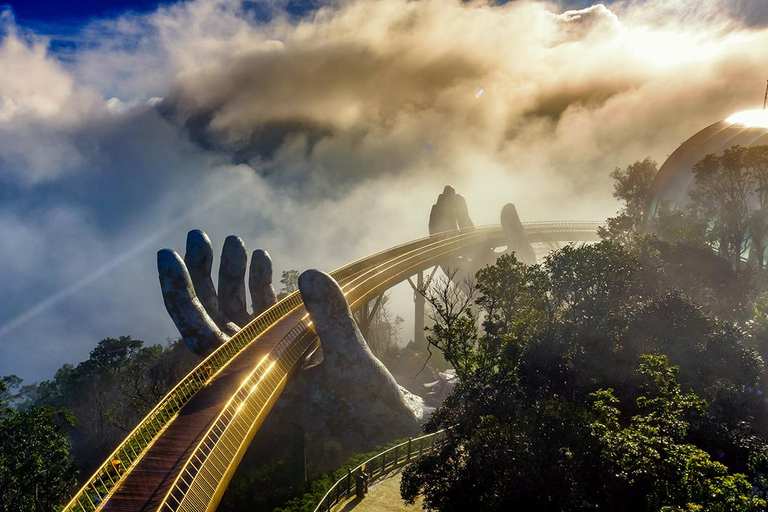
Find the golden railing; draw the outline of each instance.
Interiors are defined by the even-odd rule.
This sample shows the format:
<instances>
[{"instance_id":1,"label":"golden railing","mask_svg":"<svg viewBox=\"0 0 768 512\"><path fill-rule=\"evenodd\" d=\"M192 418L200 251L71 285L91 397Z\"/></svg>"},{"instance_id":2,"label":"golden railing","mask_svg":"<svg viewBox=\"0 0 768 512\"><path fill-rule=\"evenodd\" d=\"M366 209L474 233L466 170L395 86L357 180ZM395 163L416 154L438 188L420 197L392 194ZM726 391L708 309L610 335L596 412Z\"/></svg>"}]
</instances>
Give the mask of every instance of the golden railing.
<instances>
[{"instance_id":1,"label":"golden railing","mask_svg":"<svg viewBox=\"0 0 768 512\"><path fill-rule=\"evenodd\" d=\"M584 232L596 231L600 227L605 225L605 222L591 221L536 221L532 222L523 222L522 224L525 231L528 232L535 230L549 230L555 233Z\"/></svg>"},{"instance_id":2,"label":"golden railing","mask_svg":"<svg viewBox=\"0 0 768 512\"><path fill-rule=\"evenodd\" d=\"M270 326L302 305L299 293L293 292L257 317L218 348L200 363L163 397L85 483L63 509L65 512L74 511L89 512L100 509L116 488L176 416L183 406L203 387L209 382L237 355ZM360 259L342 267L331 273L338 282L342 283L367 269L420 248L441 243L451 239L459 239L494 231L501 233L500 225L479 227L463 234L447 233L413 240ZM526 230L539 231L543 229L555 233L561 231L566 233L585 228L595 223L548 222L544 223L523 223ZM314 338L308 343L304 335L297 335L292 346L289 341L286 349L292 347L291 354L300 349L304 342L308 347L314 342ZM286 364L293 358L286 352ZM274 351L276 365L279 352ZM261 370L257 367L252 375ZM284 385L284 376L280 385Z\"/></svg>"},{"instance_id":3,"label":"golden railing","mask_svg":"<svg viewBox=\"0 0 768 512\"><path fill-rule=\"evenodd\" d=\"M356 483L357 477L365 470L369 485L386 474L422 456L432 452L436 448L440 447L446 441L447 433L445 429L415 438L411 438L407 441L390 448L368 459L335 482L316 506L313 512L328 512L343 499L351 495Z\"/></svg>"},{"instance_id":4,"label":"golden railing","mask_svg":"<svg viewBox=\"0 0 768 512\"><path fill-rule=\"evenodd\" d=\"M199 443L169 490L160 509L164 512L183 510L200 512L214 510L253 435L271 408L285 383L287 377L314 343L316 337L310 327L309 319L306 315L273 350L267 355L244 381ZM357 276L344 286L346 298L352 308L368 300L380 290L426 266L430 266L451 254L459 252L470 246L492 244L494 237L502 239L504 235L498 227L485 227L456 236L451 236L392 258Z\"/></svg>"},{"instance_id":5,"label":"golden railing","mask_svg":"<svg viewBox=\"0 0 768 512\"><path fill-rule=\"evenodd\" d=\"M64 512L75 511L90 512L98 509L103 502L138 461L176 415L195 393L209 382L239 353L267 328L302 304L299 292L293 292L257 317L218 348L201 362L162 398L86 482L63 509ZM365 262L374 262L398 252L431 242L429 236L421 239L408 242L364 258L338 269L339 279L353 275L365 266Z\"/></svg>"},{"instance_id":6,"label":"golden railing","mask_svg":"<svg viewBox=\"0 0 768 512\"><path fill-rule=\"evenodd\" d=\"M166 497L159 510L207 510L213 501L218 504L224 489L219 483L223 480L228 481L236 466L232 461L239 461L248 445L282 390L292 368L302 359L302 355L310 348L316 338L307 315L289 333L272 352L263 358L245 380L235 394L228 402L184 466Z\"/></svg>"},{"instance_id":7,"label":"golden railing","mask_svg":"<svg viewBox=\"0 0 768 512\"><path fill-rule=\"evenodd\" d=\"M150 447L181 409L197 391L203 387L236 355L249 344L251 340L302 303L298 292L294 292L263 313L205 359L164 396L96 471L63 510L88 512L97 510L104 501L135 464L139 461L144 452Z\"/></svg>"}]
</instances>

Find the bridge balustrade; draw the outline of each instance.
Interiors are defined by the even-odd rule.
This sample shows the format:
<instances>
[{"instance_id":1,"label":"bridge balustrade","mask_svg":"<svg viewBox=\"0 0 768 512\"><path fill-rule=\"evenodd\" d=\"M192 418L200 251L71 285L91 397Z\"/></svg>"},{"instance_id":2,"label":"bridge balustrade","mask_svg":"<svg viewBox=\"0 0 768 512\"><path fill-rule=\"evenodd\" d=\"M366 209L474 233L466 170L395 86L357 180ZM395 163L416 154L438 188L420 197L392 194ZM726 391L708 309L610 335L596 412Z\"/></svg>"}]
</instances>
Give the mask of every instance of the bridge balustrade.
<instances>
[{"instance_id":1,"label":"bridge balustrade","mask_svg":"<svg viewBox=\"0 0 768 512\"><path fill-rule=\"evenodd\" d=\"M367 471L369 484L382 477L386 474L435 450L445 443L447 436L446 430L442 429L436 432L411 439L390 448L370 458L355 468L351 470L344 476L335 482L322 498L313 512L328 512L336 505L352 494L358 477L363 471Z\"/></svg>"},{"instance_id":2,"label":"bridge balustrade","mask_svg":"<svg viewBox=\"0 0 768 512\"><path fill-rule=\"evenodd\" d=\"M209 383L240 353L271 326L303 305L299 292L293 292L257 317L207 357L164 396L85 483L63 510L89 512L100 509L130 471L141 459L181 410L198 391ZM433 259L457 250L465 244L493 233L503 236L500 225L478 227L461 233L453 232L442 233L404 243L357 260L330 273L340 284L351 304L390 284L392 273L387 273L387 263L400 263L398 275L417 268L419 250L429 250ZM291 370L317 340L306 316L269 355L270 361L256 367L239 391L239 397L231 397L218 419L231 425L237 414L230 411L235 402L242 412L250 395L241 395L247 384L253 385L253 380L264 378L264 388L269 388L278 394ZM224 446L222 424L218 424L216 430L209 430L210 438L205 437L183 471L186 479L176 479L190 489L190 485L209 460L223 461L221 454L214 453L217 446ZM523 224L527 232L589 233L594 231L593 223L575 222L537 222ZM367 279L370 288L363 290L358 286L350 289L350 284L363 273L380 265L380 273ZM230 431L239 432L240 439L250 439L249 430L238 422ZM172 511L177 509L168 503L178 502L180 494L175 486L167 496L174 497L164 504ZM250 405L241 418L258 419L258 413ZM271 369L265 378L261 374L267 366ZM260 398L259 403L268 404L271 400L264 401ZM222 461L213 466L224 466Z\"/></svg>"}]
</instances>

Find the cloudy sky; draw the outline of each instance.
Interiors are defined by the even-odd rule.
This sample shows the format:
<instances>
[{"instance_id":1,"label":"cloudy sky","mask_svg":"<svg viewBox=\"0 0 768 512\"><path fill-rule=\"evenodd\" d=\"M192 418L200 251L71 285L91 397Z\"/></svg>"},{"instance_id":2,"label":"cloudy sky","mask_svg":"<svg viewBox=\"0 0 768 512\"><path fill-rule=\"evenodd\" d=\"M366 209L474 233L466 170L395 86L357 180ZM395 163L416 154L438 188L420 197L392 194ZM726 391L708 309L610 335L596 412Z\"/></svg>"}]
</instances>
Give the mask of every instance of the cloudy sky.
<instances>
[{"instance_id":1,"label":"cloudy sky","mask_svg":"<svg viewBox=\"0 0 768 512\"><path fill-rule=\"evenodd\" d=\"M0 13L0 375L16 373L28 381L50 378L63 363L81 361L100 338L127 334L155 343L177 334L164 309L157 282L155 251L166 246L182 251L188 229L206 229L218 250L227 234L240 234L250 249L265 248L274 258L276 271L316 267L328 270L371 252L425 234L430 205L448 182L466 196L475 223L496 223L503 203L515 202L523 220L569 219L600 220L616 211L608 171L649 156L660 162L692 133L736 111L761 106L768 65L768 3L756 0L630 0L605 3L518 1L503 4L441 0L260 1L204 0L160 4L151 0L73 1L22 0L5 5Z\"/></svg>"}]
</instances>

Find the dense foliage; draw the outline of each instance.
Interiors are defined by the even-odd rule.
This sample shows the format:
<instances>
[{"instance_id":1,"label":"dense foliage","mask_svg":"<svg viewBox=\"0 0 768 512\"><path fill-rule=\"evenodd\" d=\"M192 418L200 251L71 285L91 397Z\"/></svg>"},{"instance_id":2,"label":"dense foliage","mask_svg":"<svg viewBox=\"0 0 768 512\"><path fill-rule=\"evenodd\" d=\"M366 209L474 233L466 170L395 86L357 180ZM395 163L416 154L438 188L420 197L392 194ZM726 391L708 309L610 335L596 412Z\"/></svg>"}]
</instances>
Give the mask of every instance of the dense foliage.
<instances>
[{"instance_id":1,"label":"dense foliage","mask_svg":"<svg viewBox=\"0 0 768 512\"><path fill-rule=\"evenodd\" d=\"M279 293L279 298L283 298L289 294L298 290L298 281L300 273L299 271L292 269L281 272L281 276L280 283L283 285Z\"/></svg>"},{"instance_id":2,"label":"dense foliage","mask_svg":"<svg viewBox=\"0 0 768 512\"><path fill-rule=\"evenodd\" d=\"M738 271L744 266L743 259L748 259L757 268L765 264L766 250L768 246L768 146L741 147L735 146L725 150L720 154L710 154L693 166L693 183L688 193L689 201L685 204L659 204L653 218L644 218L649 202L649 189L657 170L655 162L649 159L636 162L623 169L618 168L610 174L615 180L614 196L625 204L615 217L609 218L600 232L603 238L628 243L639 233L649 231L658 235L660 239L671 243L699 246L706 244L715 247L719 255Z\"/></svg>"},{"instance_id":3,"label":"dense foliage","mask_svg":"<svg viewBox=\"0 0 768 512\"><path fill-rule=\"evenodd\" d=\"M474 283L456 283L449 279L429 292L435 320L427 339L443 363L454 366L460 382L426 428L450 427L448 444L405 470L401 492L408 501L423 493L426 507L441 510L579 510L752 512L764 509L768 488L768 398L761 387L766 378L763 362L768 355L768 274L763 267L768 239L768 146L748 148L734 147L696 163L689 204L677 209L663 203L653 219L644 217L657 164L649 159L613 171L615 197L623 201L623 208L599 231L605 242L555 251L540 265L524 265L509 255L479 272ZM52 380L26 387L14 376L0 378L0 510L54 510L74 488L77 471L87 475L137 422L197 361L181 342L150 346L126 336L101 340L84 363L63 366ZM272 509L296 493L286 459L275 455L265 464L243 465L222 502L222 509ZM396 347L402 319L389 313L386 296L364 324L370 346L380 358L401 365L402 353ZM311 510L333 482L372 454L360 454L333 474L314 479L307 494L292 498L281 512ZM283 271L281 297L297 289L299 272Z\"/></svg>"},{"instance_id":4,"label":"dense foliage","mask_svg":"<svg viewBox=\"0 0 768 512\"><path fill-rule=\"evenodd\" d=\"M0 511L51 511L62 502L75 485L75 466L70 454L70 443L64 432L74 423L74 418L65 410L58 410L48 407L32 407L25 411L17 411L11 408L9 402L11 391L7 383L15 385L21 383L18 378L11 376L0 379Z\"/></svg>"},{"instance_id":5,"label":"dense foliage","mask_svg":"<svg viewBox=\"0 0 768 512\"><path fill-rule=\"evenodd\" d=\"M58 370L53 380L43 382L25 390L26 405L45 406L69 409L79 421L70 433L73 442L73 453L83 473L88 473L101 462L161 397L193 367L198 359L180 341L171 342L165 346L160 345L144 346L144 342L127 336L102 339L91 352L89 358L75 366L67 363Z\"/></svg>"},{"instance_id":6,"label":"dense foliage","mask_svg":"<svg viewBox=\"0 0 768 512\"><path fill-rule=\"evenodd\" d=\"M475 284L444 283L430 294L436 322L427 338L456 368L461 382L428 424L429 430L450 425L450 441L441 451L412 465L405 473L401 490L408 501L423 493L426 507L441 510L503 510L744 511L764 509L768 468L768 401L760 385L766 378L763 360L768 354L768 277L762 268L768 223L768 147L735 148L707 157L695 166L690 205L676 210L663 203L655 218L644 218L656 165L650 158L610 173L615 181L614 196L623 201L623 207L599 232L606 241L590 246L570 246L551 254L541 265L528 266L507 255L478 273Z\"/></svg>"},{"instance_id":7,"label":"dense foliage","mask_svg":"<svg viewBox=\"0 0 768 512\"><path fill-rule=\"evenodd\" d=\"M624 169L617 168L609 174L614 180L614 197L623 201L624 205L615 217L607 219L606 225L600 228L599 232L603 238L608 238L624 242L629 241L638 232L642 229L647 196L652 182L658 170L656 162L647 157L644 161L635 162Z\"/></svg>"},{"instance_id":8,"label":"dense foliage","mask_svg":"<svg viewBox=\"0 0 768 512\"><path fill-rule=\"evenodd\" d=\"M408 469L403 481L403 494L408 500L423 492L427 506L441 510L497 510L515 508L523 510L656 510L665 505L675 510L701 506L711 510L757 510L748 481L756 485L766 468L764 405L757 392L763 366L758 354L745 345L746 333L732 322L711 315L679 289L672 257L664 255L657 240L639 239L630 247L611 241L579 247L569 246L550 255L542 265L525 265L508 255L478 273L474 288L483 328L478 329L474 306L448 308L450 294L438 292L430 297L438 320L427 338L455 365L461 382L429 423L429 428L451 426L451 441L444 449ZM674 433L653 422L662 408L680 421ZM665 354L680 374L666 365L666 358L648 360L636 371L643 354ZM702 489L714 490L724 500L717 505L703 499ZM680 394L679 388L692 389L710 404L706 410L694 396ZM656 384L649 394L642 394L649 376ZM745 508L733 508L732 500L743 500ZM726 467L748 476L728 474ZM670 449L659 453L659 445Z\"/></svg>"},{"instance_id":9,"label":"dense foliage","mask_svg":"<svg viewBox=\"0 0 768 512\"><path fill-rule=\"evenodd\" d=\"M77 365L64 365L52 380L24 387L18 377L10 376L0 379L0 510L27 511L49 511L65 500L76 488L75 475L88 475L109 453L135 424L194 364L196 359L181 342L171 342L165 346L155 345L145 347L143 341L123 336L101 340L91 352L89 359Z\"/></svg>"},{"instance_id":10,"label":"dense foliage","mask_svg":"<svg viewBox=\"0 0 768 512\"><path fill-rule=\"evenodd\" d=\"M618 401L611 390L600 390L592 394L594 401L591 412L595 418L590 425L592 436L597 439L597 446L605 469L602 484L614 491L607 493L610 498L621 497L612 507L626 509L626 503L634 501L649 510L673 511L694 510L744 512L762 510L766 501L752 494L752 486L743 474L730 475L726 466L711 459L705 451L685 441L690 426L685 418L688 411L703 412L706 403L693 393L683 393L676 379L677 367L670 367L665 356L644 356L638 371L651 379L646 393L635 400L642 413L632 417L625 427L620 422L620 411L617 407Z\"/></svg>"},{"instance_id":11,"label":"dense foliage","mask_svg":"<svg viewBox=\"0 0 768 512\"><path fill-rule=\"evenodd\" d=\"M708 155L693 167L695 182L690 194L692 202L690 207L699 219L705 219L708 229L708 238L717 245L719 253L736 268L741 267L741 259L751 246L750 256L756 264L763 265L768 231L768 146L743 147L735 146L719 154Z\"/></svg>"}]
</instances>

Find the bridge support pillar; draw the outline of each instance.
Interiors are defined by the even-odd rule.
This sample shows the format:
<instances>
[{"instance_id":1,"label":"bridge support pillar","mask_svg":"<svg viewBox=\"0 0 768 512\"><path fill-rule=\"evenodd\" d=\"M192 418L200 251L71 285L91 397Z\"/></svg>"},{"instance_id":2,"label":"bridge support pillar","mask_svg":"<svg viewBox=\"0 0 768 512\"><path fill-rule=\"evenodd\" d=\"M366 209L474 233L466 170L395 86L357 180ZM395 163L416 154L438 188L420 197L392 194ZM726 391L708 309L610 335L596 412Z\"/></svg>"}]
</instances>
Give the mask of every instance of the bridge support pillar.
<instances>
[{"instance_id":1,"label":"bridge support pillar","mask_svg":"<svg viewBox=\"0 0 768 512\"><path fill-rule=\"evenodd\" d=\"M426 348L426 342L424 330L425 326L425 312L426 300L423 294L424 290L424 274L421 270L416 277L416 289L414 289L415 316L414 339L415 348L420 351Z\"/></svg>"},{"instance_id":2,"label":"bridge support pillar","mask_svg":"<svg viewBox=\"0 0 768 512\"><path fill-rule=\"evenodd\" d=\"M372 338L373 334L372 325L384 298L383 294L376 297L376 299L363 305L359 311L353 315L353 317L357 323L363 337L370 346L375 344L376 340Z\"/></svg>"}]
</instances>

